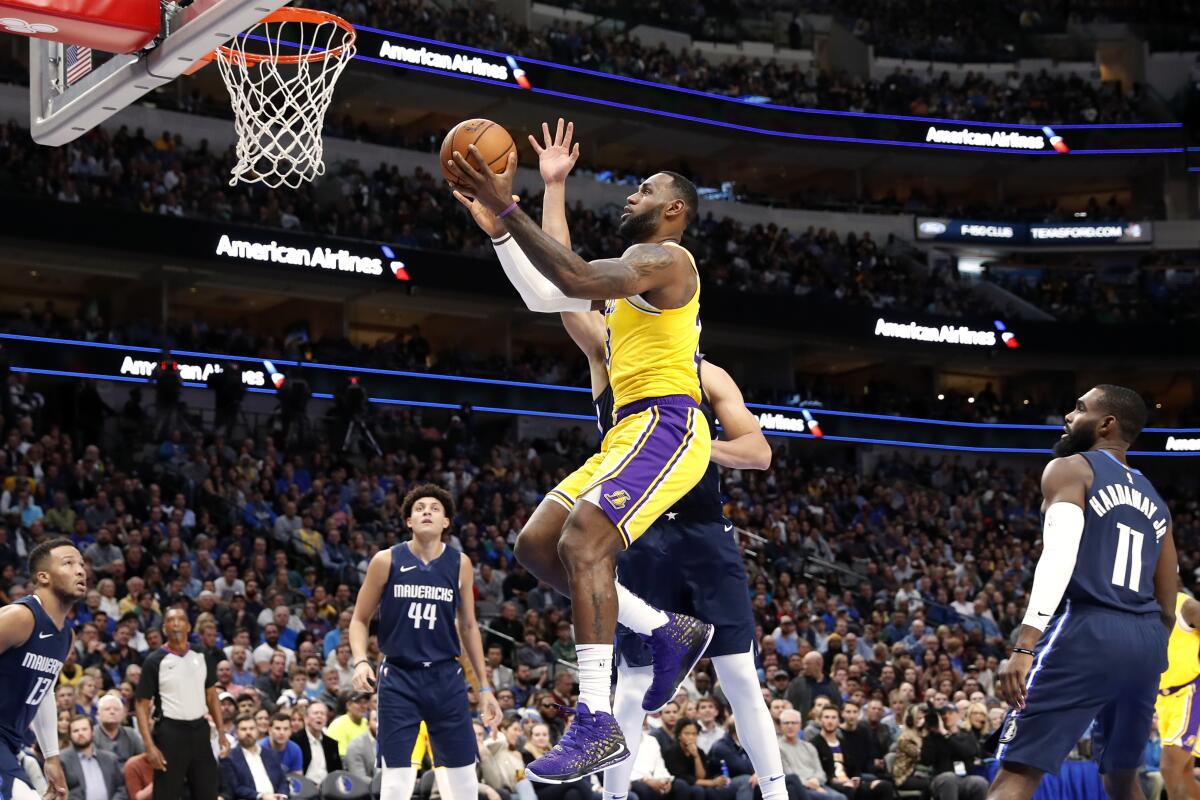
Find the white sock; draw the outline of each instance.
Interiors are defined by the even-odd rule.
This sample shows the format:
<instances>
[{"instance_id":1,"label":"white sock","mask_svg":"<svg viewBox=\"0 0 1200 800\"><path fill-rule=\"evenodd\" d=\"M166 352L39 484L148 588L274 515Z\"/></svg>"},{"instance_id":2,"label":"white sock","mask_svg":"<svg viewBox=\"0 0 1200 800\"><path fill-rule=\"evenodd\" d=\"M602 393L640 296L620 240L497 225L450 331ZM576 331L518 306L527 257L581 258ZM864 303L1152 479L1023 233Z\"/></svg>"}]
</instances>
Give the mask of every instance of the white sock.
<instances>
[{"instance_id":1,"label":"white sock","mask_svg":"<svg viewBox=\"0 0 1200 800\"><path fill-rule=\"evenodd\" d=\"M646 715L640 704L653 679L653 667L631 667L621 664L618 668L613 713L624 736L630 755L628 759L604 771L604 800L621 800L628 795L633 767L640 747L642 728Z\"/></svg>"},{"instance_id":2,"label":"white sock","mask_svg":"<svg viewBox=\"0 0 1200 800\"><path fill-rule=\"evenodd\" d=\"M624 587L620 582L615 582L618 602L618 622L636 633L643 635L650 635L654 629L666 624L669 620L664 612L653 607Z\"/></svg>"},{"instance_id":3,"label":"white sock","mask_svg":"<svg viewBox=\"0 0 1200 800\"><path fill-rule=\"evenodd\" d=\"M613 651L613 645L589 644L576 645L578 661L580 693L578 698L580 703L585 703L593 713L601 711L611 714L610 692Z\"/></svg>"},{"instance_id":4,"label":"white sock","mask_svg":"<svg viewBox=\"0 0 1200 800\"><path fill-rule=\"evenodd\" d=\"M382 771L380 800L410 800L416 781L416 769L411 767L396 768L384 767Z\"/></svg>"},{"instance_id":5,"label":"white sock","mask_svg":"<svg viewBox=\"0 0 1200 800\"><path fill-rule=\"evenodd\" d=\"M764 703L755 668L753 654L748 652L712 658L719 683L732 709L739 738L749 757L759 778L759 784L764 800L786 800L787 795L778 740L768 707Z\"/></svg>"},{"instance_id":6,"label":"white sock","mask_svg":"<svg viewBox=\"0 0 1200 800\"><path fill-rule=\"evenodd\" d=\"M443 795L444 800L477 800L479 788L475 765L450 768L439 768L437 777L439 790Z\"/></svg>"}]
</instances>

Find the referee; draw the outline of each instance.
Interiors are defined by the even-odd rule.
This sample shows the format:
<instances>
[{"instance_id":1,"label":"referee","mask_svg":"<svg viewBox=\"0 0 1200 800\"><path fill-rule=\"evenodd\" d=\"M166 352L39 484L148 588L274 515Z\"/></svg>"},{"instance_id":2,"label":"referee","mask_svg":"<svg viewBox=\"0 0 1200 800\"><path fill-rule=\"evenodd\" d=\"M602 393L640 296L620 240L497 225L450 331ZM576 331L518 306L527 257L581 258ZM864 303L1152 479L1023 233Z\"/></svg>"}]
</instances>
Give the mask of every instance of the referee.
<instances>
[{"instance_id":1,"label":"referee","mask_svg":"<svg viewBox=\"0 0 1200 800\"><path fill-rule=\"evenodd\" d=\"M219 771L212 752L209 723L205 717L206 705L219 731L223 728L215 671L210 668L204 655L189 648L188 639L191 628L186 612L182 608L174 607L167 610L162 624L168 642L145 659L136 693L136 713L140 731L144 738L148 763L158 772L153 783L153 800L179 800L186 782L192 800L217 800L219 786ZM221 757L229 755L229 745L225 735L219 738ZM152 712L155 722L152 737L150 720Z\"/></svg>"}]
</instances>

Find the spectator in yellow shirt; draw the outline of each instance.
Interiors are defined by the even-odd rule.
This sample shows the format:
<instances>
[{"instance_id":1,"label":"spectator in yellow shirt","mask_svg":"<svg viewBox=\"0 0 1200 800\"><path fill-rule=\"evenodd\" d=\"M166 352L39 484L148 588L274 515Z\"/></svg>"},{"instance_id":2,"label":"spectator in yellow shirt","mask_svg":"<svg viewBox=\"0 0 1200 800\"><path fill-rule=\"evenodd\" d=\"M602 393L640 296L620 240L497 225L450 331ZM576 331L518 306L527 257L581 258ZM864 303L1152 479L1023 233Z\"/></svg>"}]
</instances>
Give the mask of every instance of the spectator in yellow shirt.
<instances>
[{"instance_id":1,"label":"spectator in yellow shirt","mask_svg":"<svg viewBox=\"0 0 1200 800\"><path fill-rule=\"evenodd\" d=\"M359 736L369 731L367 715L370 695L362 692L354 692L347 701L346 708L346 713L336 718L326 729L326 735L338 743L339 755L345 757L349 743Z\"/></svg>"}]
</instances>

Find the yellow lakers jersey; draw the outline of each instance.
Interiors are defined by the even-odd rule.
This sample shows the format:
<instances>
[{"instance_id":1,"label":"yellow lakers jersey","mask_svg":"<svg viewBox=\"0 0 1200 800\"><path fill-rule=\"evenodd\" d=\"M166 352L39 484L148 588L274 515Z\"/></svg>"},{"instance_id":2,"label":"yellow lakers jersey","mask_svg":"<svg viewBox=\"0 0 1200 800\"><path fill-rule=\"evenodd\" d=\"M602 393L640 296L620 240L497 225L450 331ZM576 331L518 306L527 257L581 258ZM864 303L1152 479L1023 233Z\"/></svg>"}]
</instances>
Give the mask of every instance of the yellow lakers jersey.
<instances>
[{"instance_id":1,"label":"yellow lakers jersey","mask_svg":"<svg viewBox=\"0 0 1200 800\"><path fill-rule=\"evenodd\" d=\"M616 409L642 399L686 394L699 403L701 399L698 371L700 323L699 308L700 288L698 270L696 292L684 306L672 309L658 309L645 301L640 295L606 302L604 312L607 327L606 358ZM696 266L693 256L684 248L694 270ZM668 246L683 247L667 241Z\"/></svg>"},{"instance_id":2,"label":"yellow lakers jersey","mask_svg":"<svg viewBox=\"0 0 1200 800\"><path fill-rule=\"evenodd\" d=\"M1185 685L1200 676L1200 630L1187 628L1183 618L1182 607L1185 601L1190 597L1181 591L1176 597L1176 623L1170 634L1168 646L1168 667L1160 676L1160 689L1168 689Z\"/></svg>"}]
</instances>

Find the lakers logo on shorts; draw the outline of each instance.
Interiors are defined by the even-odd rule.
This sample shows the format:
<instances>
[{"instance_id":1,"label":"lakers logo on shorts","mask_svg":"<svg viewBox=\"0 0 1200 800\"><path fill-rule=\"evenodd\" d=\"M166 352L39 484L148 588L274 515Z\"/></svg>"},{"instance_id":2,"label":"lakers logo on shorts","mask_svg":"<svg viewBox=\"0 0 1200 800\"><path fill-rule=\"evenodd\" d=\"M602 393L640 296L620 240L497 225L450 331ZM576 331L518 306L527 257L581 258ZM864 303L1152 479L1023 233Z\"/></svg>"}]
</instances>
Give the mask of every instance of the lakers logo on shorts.
<instances>
[{"instance_id":1,"label":"lakers logo on shorts","mask_svg":"<svg viewBox=\"0 0 1200 800\"><path fill-rule=\"evenodd\" d=\"M625 489L619 489L618 491L603 495L604 499L615 509L623 509L631 497Z\"/></svg>"},{"instance_id":2,"label":"lakers logo on shorts","mask_svg":"<svg viewBox=\"0 0 1200 800\"><path fill-rule=\"evenodd\" d=\"M1015 738L1017 723L1015 716L1010 716L1005 726L999 741L1001 743L1009 743Z\"/></svg>"}]
</instances>

